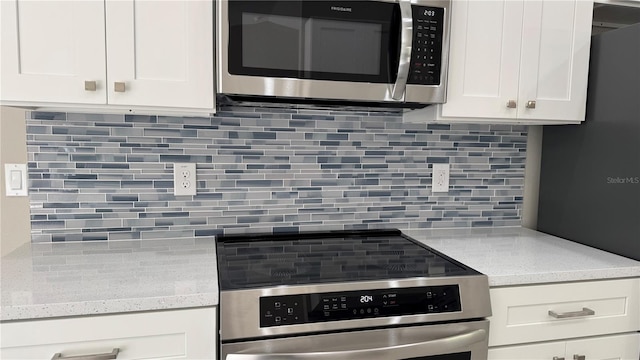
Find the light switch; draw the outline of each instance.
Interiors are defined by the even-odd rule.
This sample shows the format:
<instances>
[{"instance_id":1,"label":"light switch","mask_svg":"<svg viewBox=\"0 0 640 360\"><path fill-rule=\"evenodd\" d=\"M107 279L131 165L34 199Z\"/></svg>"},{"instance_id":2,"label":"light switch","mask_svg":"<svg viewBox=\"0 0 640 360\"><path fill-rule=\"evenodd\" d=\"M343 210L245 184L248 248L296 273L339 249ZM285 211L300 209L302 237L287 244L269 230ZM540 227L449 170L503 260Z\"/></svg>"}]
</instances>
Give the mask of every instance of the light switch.
<instances>
[{"instance_id":1,"label":"light switch","mask_svg":"<svg viewBox=\"0 0 640 360\"><path fill-rule=\"evenodd\" d=\"M22 175L21 171L17 170L11 170L11 175L10 186L12 190L18 190L22 189Z\"/></svg>"},{"instance_id":2,"label":"light switch","mask_svg":"<svg viewBox=\"0 0 640 360\"><path fill-rule=\"evenodd\" d=\"M5 164L5 180L6 196L27 196L27 164Z\"/></svg>"}]
</instances>

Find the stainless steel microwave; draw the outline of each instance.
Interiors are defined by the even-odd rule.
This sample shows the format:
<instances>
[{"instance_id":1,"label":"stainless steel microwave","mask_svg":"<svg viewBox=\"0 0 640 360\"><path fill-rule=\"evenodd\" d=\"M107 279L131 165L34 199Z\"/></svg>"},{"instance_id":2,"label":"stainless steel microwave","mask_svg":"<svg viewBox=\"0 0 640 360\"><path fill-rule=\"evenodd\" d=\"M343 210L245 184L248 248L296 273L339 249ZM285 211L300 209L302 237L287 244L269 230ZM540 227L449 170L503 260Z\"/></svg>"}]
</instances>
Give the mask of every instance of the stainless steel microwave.
<instances>
[{"instance_id":1,"label":"stainless steel microwave","mask_svg":"<svg viewBox=\"0 0 640 360\"><path fill-rule=\"evenodd\" d=\"M223 0L217 2L217 92L233 98L246 99L256 98L261 101L375 104L394 107L418 108L428 104L445 102L446 92L451 0L377 0L355 1L267 0Z\"/></svg>"}]
</instances>

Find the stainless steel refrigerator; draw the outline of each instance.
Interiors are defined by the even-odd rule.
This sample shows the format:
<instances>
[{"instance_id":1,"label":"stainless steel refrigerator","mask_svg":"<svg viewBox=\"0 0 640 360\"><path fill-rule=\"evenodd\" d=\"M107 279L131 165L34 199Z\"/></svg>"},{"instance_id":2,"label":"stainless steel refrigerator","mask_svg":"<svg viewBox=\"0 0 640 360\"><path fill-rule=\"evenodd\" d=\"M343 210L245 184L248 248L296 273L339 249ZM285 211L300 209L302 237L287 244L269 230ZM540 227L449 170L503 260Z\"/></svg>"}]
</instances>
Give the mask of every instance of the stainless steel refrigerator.
<instances>
[{"instance_id":1,"label":"stainless steel refrigerator","mask_svg":"<svg viewBox=\"0 0 640 360\"><path fill-rule=\"evenodd\" d=\"M634 259L640 260L640 23L630 26L596 35L592 39L586 120L582 125L554 126L545 126L543 132L542 156L537 230Z\"/></svg>"}]
</instances>

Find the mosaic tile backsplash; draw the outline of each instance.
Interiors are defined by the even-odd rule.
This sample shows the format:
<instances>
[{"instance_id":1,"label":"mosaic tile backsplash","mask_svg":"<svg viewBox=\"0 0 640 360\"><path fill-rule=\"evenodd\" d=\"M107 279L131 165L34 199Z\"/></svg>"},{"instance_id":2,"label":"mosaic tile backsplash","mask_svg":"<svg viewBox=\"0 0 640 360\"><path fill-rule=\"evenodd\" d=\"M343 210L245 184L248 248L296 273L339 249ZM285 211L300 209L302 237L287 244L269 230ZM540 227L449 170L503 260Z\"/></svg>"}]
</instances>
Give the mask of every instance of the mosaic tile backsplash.
<instances>
[{"instance_id":1,"label":"mosaic tile backsplash","mask_svg":"<svg viewBox=\"0 0 640 360\"><path fill-rule=\"evenodd\" d=\"M520 225L523 194L527 126L455 124L450 125L404 123L400 113L238 107L222 108L214 117L183 117L30 112L27 121L32 237L32 242L173 238L208 236L224 233L301 231L327 229L488 227ZM197 196L173 196L173 164L177 162L197 163ZM431 167L432 163L450 163L450 192L431 193Z\"/></svg>"}]
</instances>

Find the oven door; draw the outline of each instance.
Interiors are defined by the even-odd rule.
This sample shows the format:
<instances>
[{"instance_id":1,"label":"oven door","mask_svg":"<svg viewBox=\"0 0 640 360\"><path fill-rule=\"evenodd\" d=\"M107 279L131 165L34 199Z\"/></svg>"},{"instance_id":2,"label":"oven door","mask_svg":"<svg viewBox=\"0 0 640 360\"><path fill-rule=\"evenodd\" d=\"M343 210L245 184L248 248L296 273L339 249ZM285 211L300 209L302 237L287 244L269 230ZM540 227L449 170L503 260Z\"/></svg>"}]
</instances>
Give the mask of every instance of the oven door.
<instances>
[{"instance_id":1,"label":"oven door","mask_svg":"<svg viewBox=\"0 0 640 360\"><path fill-rule=\"evenodd\" d=\"M304 359L325 360L345 359L358 360L486 360L488 351L489 320L479 321L392 328L372 330L354 331L324 334L221 344L222 360L300 360Z\"/></svg>"},{"instance_id":2,"label":"oven door","mask_svg":"<svg viewBox=\"0 0 640 360\"><path fill-rule=\"evenodd\" d=\"M281 0L225 0L217 2L218 20L217 48L218 54L218 93L233 95L368 101L403 101L407 81L411 43L403 44L412 38L410 1L367 1L325 0L321 1ZM400 54L403 47L409 49Z\"/></svg>"}]
</instances>

